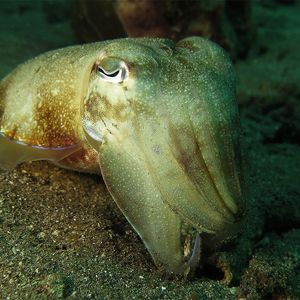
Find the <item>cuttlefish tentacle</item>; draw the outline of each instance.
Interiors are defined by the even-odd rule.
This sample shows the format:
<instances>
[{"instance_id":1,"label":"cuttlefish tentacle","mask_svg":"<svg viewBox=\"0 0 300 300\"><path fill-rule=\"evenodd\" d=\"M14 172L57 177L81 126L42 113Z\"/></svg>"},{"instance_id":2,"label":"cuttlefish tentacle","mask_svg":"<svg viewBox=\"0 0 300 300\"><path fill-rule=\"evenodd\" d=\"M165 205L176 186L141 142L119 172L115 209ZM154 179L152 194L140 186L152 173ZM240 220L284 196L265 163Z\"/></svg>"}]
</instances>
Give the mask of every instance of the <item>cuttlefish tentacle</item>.
<instances>
[{"instance_id":1,"label":"cuttlefish tentacle","mask_svg":"<svg viewBox=\"0 0 300 300\"><path fill-rule=\"evenodd\" d=\"M188 38L176 44L169 40L141 38L116 40L66 48L44 54L20 66L0 83L0 167L12 167L21 162L28 160L46 159L66 168L101 174L112 197L142 239L157 265L162 265L168 272L185 274L197 265L200 255L200 236L196 234L194 248L189 258L184 252L183 241L185 237L184 226L224 238L235 233L245 210L239 143L239 127L237 109L235 101L235 79L231 64L228 58L218 46L202 38Z\"/></svg>"}]
</instances>

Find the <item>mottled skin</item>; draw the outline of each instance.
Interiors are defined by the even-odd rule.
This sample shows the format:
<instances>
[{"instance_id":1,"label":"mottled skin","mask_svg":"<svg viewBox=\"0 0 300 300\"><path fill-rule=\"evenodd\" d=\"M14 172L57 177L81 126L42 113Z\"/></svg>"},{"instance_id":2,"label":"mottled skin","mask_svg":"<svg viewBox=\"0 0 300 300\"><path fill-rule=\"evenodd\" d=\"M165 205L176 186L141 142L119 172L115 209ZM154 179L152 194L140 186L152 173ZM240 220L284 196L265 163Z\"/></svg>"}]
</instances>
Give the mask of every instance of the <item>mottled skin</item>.
<instances>
[{"instance_id":1,"label":"mottled skin","mask_svg":"<svg viewBox=\"0 0 300 300\"><path fill-rule=\"evenodd\" d=\"M188 224L199 232L211 233L224 239L236 232L245 209L239 145L239 125L237 107L235 101L235 78L231 63L224 51L213 43L201 38L188 38L175 44L168 39L125 39L71 47L47 53L27 62L19 67L0 83L0 166L12 166L25 160L48 159L61 166L87 172L101 173L110 193L128 220L143 240L157 265L162 265L168 272L187 273L192 265L183 254L182 237L182 223Z\"/></svg>"}]
</instances>

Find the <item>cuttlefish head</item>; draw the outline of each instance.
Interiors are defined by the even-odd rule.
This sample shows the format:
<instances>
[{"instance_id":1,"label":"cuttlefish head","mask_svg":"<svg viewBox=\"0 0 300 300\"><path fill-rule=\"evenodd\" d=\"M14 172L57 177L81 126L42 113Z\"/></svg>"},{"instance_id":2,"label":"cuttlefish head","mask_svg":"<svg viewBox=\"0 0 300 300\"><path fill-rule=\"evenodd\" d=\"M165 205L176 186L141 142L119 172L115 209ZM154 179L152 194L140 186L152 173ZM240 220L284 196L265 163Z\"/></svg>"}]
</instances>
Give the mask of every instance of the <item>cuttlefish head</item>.
<instances>
[{"instance_id":1,"label":"cuttlefish head","mask_svg":"<svg viewBox=\"0 0 300 300\"><path fill-rule=\"evenodd\" d=\"M239 145L239 125L235 97L235 78L230 61L218 46L202 38L188 38L176 44L169 40L155 39L127 39L111 42L101 50L91 70L86 94L83 98L81 106L81 120L86 139L98 154L101 173L109 191L123 213L142 239L157 265L162 265L167 271L175 273L188 273L197 248L191 258L186 256L187 251L183 246L184 241L183 226L187 225L201 232L227 237L236 231L244 211Z\"/></svg>"}]
</instances>

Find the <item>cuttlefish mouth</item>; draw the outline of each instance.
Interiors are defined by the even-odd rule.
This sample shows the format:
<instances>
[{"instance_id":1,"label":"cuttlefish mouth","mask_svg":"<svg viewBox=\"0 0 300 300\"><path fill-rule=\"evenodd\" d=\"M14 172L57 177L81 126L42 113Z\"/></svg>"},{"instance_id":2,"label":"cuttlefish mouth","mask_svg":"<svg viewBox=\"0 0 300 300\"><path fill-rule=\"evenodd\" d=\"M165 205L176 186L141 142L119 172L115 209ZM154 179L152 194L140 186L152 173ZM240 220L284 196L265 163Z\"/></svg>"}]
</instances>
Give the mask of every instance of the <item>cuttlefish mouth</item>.
<instances>
[{"instance_id":1,"label":"cuttlefish mouth","mask_svg":"<svg viewBox=\"0 0 300 300\"><path fill-rule=\"evenodd\" d=\"M82 123L87 140L99 154L99 162L102 176L110 193L123 213L142 239L157 265L161 265L172 273L187 273L199 258L199 237L196 237L194 250L188 251L193 253L187 257L183 245L183 225L187 224L200 232L215 233L231 231L237 222L236 215L240 213L235 198L240 196L239 179L235 177L231 157L227 157L229 165L224 167L223 160L227 158L220 152L222 142L218 136L213 136L212 131L221 130L224 136L228 124L214 125L214 115L208 111L203 120L206 126L200 138L192 114L194 110L183 97L190 96L195 98L192 79L188 92L183 93L179 90L173 91L165 79L167 71L160 68L160 64L153 55L140 58L143 63L143 70L137 64L110 54L109 49L103 51L92 70L86 95L82 105ZM229 180L225 179L226 172L232 175ZM236 181L232 187L227 183ZM183 80L178 75L176 80ZM174 78L172 84L177 86ZM223 146L228 147L227 141ZM149 75L153 80L148 80Z\"/></svg>"}]
</instances>

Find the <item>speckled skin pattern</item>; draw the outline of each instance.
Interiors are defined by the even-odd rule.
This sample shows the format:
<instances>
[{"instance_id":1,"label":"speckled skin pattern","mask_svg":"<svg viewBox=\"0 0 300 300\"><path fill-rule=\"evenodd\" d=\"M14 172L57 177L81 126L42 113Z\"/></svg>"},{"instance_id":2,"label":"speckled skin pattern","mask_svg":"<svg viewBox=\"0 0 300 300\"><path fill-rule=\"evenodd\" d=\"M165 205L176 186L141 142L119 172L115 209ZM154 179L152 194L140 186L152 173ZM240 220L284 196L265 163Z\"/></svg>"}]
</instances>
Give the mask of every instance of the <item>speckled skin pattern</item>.
<instances>
[{"instance_id":1,"label":"speckled skin pattern","mask_svg":"<svg viewBox=\"0 0 300 300\"><path fill-rule=\"evenodd\" d=\"M231 62L222 49L206 39L191 37L175 43L165 39L122 39L70 47L46 53L23 64L0 82L0 166L8 168L27 160L46 159L64 167L82 171L101 174L111 195L128 220L140 236L158 266L162 266L169 272L186 274L190 268L188 258L184 254L182 242L182 226L187 224L200 233L204 232L225 238L235 233L245 211L239 142L239 121L235 96L235 78Z\"/></svg>"}]
</instances>

